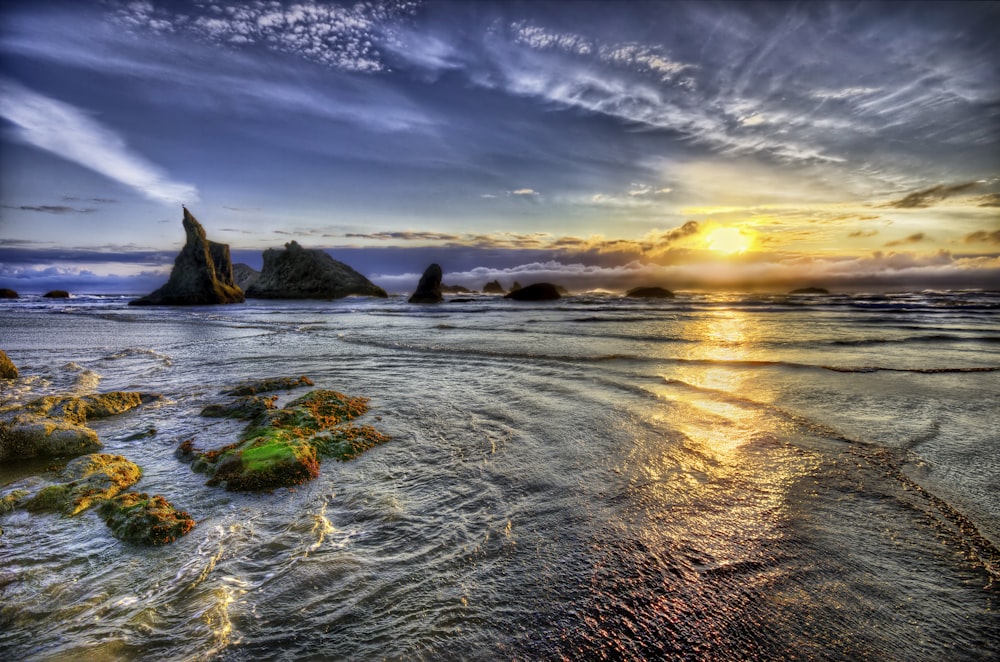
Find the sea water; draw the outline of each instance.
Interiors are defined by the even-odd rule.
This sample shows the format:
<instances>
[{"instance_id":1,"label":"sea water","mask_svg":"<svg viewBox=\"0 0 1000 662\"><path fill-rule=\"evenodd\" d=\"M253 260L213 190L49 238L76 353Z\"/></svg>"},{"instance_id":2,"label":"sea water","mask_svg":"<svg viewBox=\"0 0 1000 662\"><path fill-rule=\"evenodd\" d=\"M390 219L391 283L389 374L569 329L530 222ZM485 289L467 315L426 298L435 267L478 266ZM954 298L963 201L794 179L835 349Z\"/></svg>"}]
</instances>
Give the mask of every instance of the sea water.
<instances>
[{"instance_id":1,"label":"sea water","mask_svg":"<svg viewBox=\"0 0 1000 662\"><path fill-rule=\"evenodd\" d=\"M556 302L520 303L483 295L464 302L417 307L402 298L250 303L219 307L129 308L125 297L79 297L59 302L30 297L0 305L0 346L20 369L20 379L0 385L0 407L9 410L43 395L135 390L164 396L130 413L91 423L109 452L123 454L145 470L136 490L162 495L198 520L193 532L167 546L146 548L118 541L93 511L70 519L15 511L0 519L0 659L33 659L379 659L986 660L1000 651L1000 293L922 292L884 295L680 295L670 300L631 300L609 295L570 296ZM233 442L244 424L199 416L200 409L242 380L302 374L325 388L371 399L364 419L393 438L350 462L323 461L320 478L295 488L250 495L211 487L173 454L183 440L205 450ZM45 464L0 463L0 494L43 480ZM281 394L280 404L306 391Z\"/></svg>"}]
</instances>

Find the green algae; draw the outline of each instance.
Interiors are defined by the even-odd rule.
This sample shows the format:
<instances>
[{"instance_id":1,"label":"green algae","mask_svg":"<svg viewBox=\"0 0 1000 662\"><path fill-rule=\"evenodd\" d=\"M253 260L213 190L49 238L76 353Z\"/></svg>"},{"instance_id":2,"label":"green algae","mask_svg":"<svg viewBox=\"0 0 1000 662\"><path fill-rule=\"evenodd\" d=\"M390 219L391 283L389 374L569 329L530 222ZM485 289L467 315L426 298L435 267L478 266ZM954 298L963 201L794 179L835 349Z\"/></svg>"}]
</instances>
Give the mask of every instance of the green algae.
<instances>
[{"instance_id":1,"label":"green algae","mask_svg":"<svg viewBox=\"0 0 1000 662\"><path fill-rule=\"evenodd\" d=\"M69 463L62 472L60 477L66 482L46 486L25 503L25 508L32 512L57 512L69 516L75 515L100 502L113 497L139 480L143 474L141 468L120 455L92 454L77 458Z\"/></svg>"},{"instance_id":2,"label":"green algae","mask_svg":"<svg viewBox=\"0 0 1000 662\"><path fill-rule=\"evenodd\" d=\"M186 511L177 511L163 496L129 492L117 496L102 503L98 510L115 537L128 542L145 545L162 545L170 543L189 532L196 525L194 520Z\"/></svg>"},{"instance_id":3,"label":"green algae","mask_svg":"<svg viewBox=\"0 0 1000 662\"><path fill-rule=\"evenodd\" d=\"M319 476L319 457L329 457L345 461L391 439L371 426L355 426L350 421L368 412L368 398L352 397L330 390L315 390L291 402L279 410L265 410L248 425L237 442L212 451L195 454L191 468L211 474L209 484L224 485L228 490L247 491L267 490L300 484Z\"/></svg>"}]
</instances>

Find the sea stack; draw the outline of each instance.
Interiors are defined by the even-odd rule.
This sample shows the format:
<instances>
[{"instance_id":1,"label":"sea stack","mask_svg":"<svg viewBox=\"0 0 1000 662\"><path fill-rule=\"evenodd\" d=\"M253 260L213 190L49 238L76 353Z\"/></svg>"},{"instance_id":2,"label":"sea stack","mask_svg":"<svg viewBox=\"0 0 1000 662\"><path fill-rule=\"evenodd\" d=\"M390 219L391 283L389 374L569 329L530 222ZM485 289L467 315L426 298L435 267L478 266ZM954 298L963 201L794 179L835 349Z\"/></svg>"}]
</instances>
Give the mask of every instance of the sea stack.
<instances>
[{"instance_id":1,"label":"sea stack","mask_svg":"<svg viewBox=\"0 0 1000 662\"><path fill-rule=\"evenodd\" d=\"M440 303L443 301L441 281L443 276L441 267L436 263L430 265L425 271L420 279L416 290L409 299L409 303L428 304Z\"/></svg>"},{"instance_id":2,"label":"sea stack","mask_svg":"<svg viewBox=\"0 0 1000 662\"><path fill-rule=\"evenodd\" d=\"M506 294L506 291L499 282L498 280L494 280L485 284L483 288L483 292L489 294Z\"/></svg>"},{"instance_id":3,"label":"sea stack","mask_svg":"<svg viewBox=\"0 0 1000 662\"><path fill-rule=\"evenodd\" d=\"M264 252L262 270L257 280L247 288L246 295L251 298L278 299L334 299L354 295L387 298L386 292L349 266L334 259L322 250L302 248L296 241L290 241L283 249L269 249Z\"/></svg>"},{"instance_id":4,"label":"sea stack","mask_svg":"<svg viewBox=\"0 0 1000 662\"><path fill-rule=\"evenodd\" d=\"M163 286L147 296L131 301L129 305L203 305L240 303L244 301L243 291L235 284L228 245L209 241L204 229L194 216L184 207L183 224L186 234L186 243L176 258L168 282Z\"/></svg>"},{"instance_id":5,"label":"sea stack","mask_svg":"<svg viewBox=\"0 0 1000 662\"><path fill-rule=\"evenodd\" d=\"M664 288L656 286L644 286L630 289L625 296L632 298L674 298L674 293Z\"/></svg>"},{"instance_id":6,"label":"sea stack","mask_svg":"<svg viewBox=\"0 0 1000 662\"><path fill-rule=\"evenodd\" d=\"M537 301L556 300L562 298L556 286L550 283L536 283L523 288L513 289L504 298L520 301Z\"/></svg>"}]
</instances>

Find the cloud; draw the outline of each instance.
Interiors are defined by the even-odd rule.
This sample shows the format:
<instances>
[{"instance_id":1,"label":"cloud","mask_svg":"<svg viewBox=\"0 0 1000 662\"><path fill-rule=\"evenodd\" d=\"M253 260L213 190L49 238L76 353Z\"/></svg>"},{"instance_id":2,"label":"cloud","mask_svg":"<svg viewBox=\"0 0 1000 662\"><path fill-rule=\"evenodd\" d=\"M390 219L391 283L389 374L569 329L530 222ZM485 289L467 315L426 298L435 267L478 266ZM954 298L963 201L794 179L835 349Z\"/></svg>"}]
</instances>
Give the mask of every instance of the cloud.
<instances>
[{"instance_id":1,"label":"cloud","mask_svg":"<svg viewBox=\"0 0 1000 662\"><path fill-rule=\"evenodd\" d=\"M857 230L859 231L852 232L848 234L848 237L853 238L864 238L876 236L879 233L878 230Z\"/></svg>"},{"instance_id":2,"label":"cloud","mask_svg":"<svg viewBox=\"0 0 1000 662\"><path fill-rule=\"evenodd\" d=\"M4 205L3 208L25 211L29 211L53 214L64 214L87 213L92 213L98 210L94 208L86 208L80 209L72 207L59 205L50 205L30 206L26 205L18 206Z\"/></svg>"},{"instance_id":3,"label":"cloud","mask_svg":"<svg viewBox=\"0 0 1000 662\"><path fill-rule=\"evenodd\" d=\"M955 185L940 185L914 192L900 199L886 203L885 207L906 208L924 208L929 207L947 198L964 193L981 185L974 181Z\"/></svg>"},{"instance_id":4,"label":"cloud","mask_svg":"<svg viewBox=\"0 0 1000 662\"><path fill-rule=\"evenodd\" d=\"M426 241L446 241L457 242L462 240L462 236L453 234L421 231L383 231L385 232L367 233L348 233L342 236L349 238L358 238L380 240Z\"/></svg>"},{"instance_id":5,"label":"cloud","mask_svg":"<svg viewBox=\"0 0 1000 662\"><path fill-rule=\"evenodd\" d=\"M1000 207L1000 193L991 193L973 198L977 205L981 207Z\"/></svg>"},{"instance_id":6,"label":"cloud","mask_svg":"<svg viewBox=\"0 0 1000 662\"><path fill-rule=\"evenodd\" d=\"M885 244L886 247L894 247L923 242L930 239L924 232L918 232L901 239L891 241Z\"/></svg>"},{"instance_id":7,"label":"cloud","mask_svg":"<svg viewBox=\"0 0 1000 662\"><path fill-rule=\"evenodd\" d=\"M508 192L509 194L517 196L536 196L540 193L530 188L522 188L514 190Z\"/></svg>"},{"instance_id":8,"label":"cloud","mask_svg":"<svg viewBox=\"0 0 1000 662\"><path fill-rule=\"evenodd\" d=\"M172 181L161 169L130 149L119 135L99 123L83 111L73 106L37 93L10 79L0 78L0 114L16 126L17 135L26 143L83 166L130 187L154 201L173 204L198 201L198 190L193 185Z\"/></svg>"},{"instance_id":9,"label":"cloud","mask_svg":"<svg viewBox=\"0 0 1000 662\"><path fill-rule=\"evenodd\" d=\"M307 0L290 4L281 2L225 3L211 1L199 3L200 14L174 12L168 6L150 2L131 2L119 8L114 15L115 23L128 30L161 33L188 33L210 42L233 48L260 46L340 70L363 73L377 73L386 69L382 51L377 45L385 24L398 17L411 15L415 8L413 2L359 2L351 5L327 4ZM439 43L435 49L425 44L410 54L415 57L442 62L448 53L445 45ZM409 43L395 40L396 48L403 48Z\"/></svg>"},{"instance_id":10,"label":"cloud","mask_svg":"<svg viewBox=\"0 0 1000 662\"><path fill-rule=\"evenodd\" d=\"M963 238L964 243L985 243L1000 244L1000 230L988 231L981 230L970 233Z\"/></svg>"}]
</instances>

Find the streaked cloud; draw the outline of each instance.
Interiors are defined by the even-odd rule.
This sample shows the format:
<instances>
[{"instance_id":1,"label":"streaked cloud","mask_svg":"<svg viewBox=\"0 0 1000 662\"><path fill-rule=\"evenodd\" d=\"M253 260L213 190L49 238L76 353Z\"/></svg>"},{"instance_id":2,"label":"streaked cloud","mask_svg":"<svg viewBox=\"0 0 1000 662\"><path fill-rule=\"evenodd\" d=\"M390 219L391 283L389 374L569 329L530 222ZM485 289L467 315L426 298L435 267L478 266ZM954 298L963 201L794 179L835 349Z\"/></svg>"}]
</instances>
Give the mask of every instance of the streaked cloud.
<instances>
[{"instance_id":1,"label":"streaked cloud","mask_svg":"<svg viewBox=\"0 0 1000 662\"><path fill-rule=\"evenodd\" d=\"M8 209L14 209L22 211L29 211L52 214L83 214L96 212L97 208L78 208L61 205L40 205L36 206L26 205L16 206L4 205L3 208Z\"/></svg>"},{"instance_id":2,"label":"streaked cloud","mask_svg":"<svg viewBox=\"0 0 1000 662\"><path fill-rule=\"evenodd\" d=\"M164 171L130 148L121 136L98 122L81 109L35 92L13 80L0 78L0 114L15 125L17 135L23 142L83 166L132 188L148 198L160 202L173 204L198 201L198 190L192 185L172 180Z\"/></svg>"},{"instance_id":3,"label":"streaked cloud","mask_svg":"<svg viewBox=\"0 0 1000 662\"><path fill-rule=\"evenodd\" d=\"M980 186L980 182L967 182L962 184L948 185L941 184L911 193L902 198L889 202L884 206L900 208L927 208L948 198L967 193Z\"/></svg>"},{"instance_id":4,"label":"streaked cloud","mask_svg":"<svg viewBox=\"0 0 1000 662\"><path fill-rule=\"evenodd\" d=\"M967 235L962 239L966 243L979 243L1000 244L1000 230L990 231L978 230Z\"/></svg>"}]
</instances>

